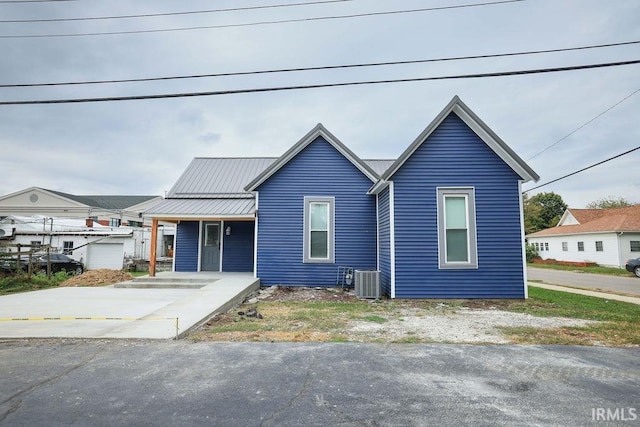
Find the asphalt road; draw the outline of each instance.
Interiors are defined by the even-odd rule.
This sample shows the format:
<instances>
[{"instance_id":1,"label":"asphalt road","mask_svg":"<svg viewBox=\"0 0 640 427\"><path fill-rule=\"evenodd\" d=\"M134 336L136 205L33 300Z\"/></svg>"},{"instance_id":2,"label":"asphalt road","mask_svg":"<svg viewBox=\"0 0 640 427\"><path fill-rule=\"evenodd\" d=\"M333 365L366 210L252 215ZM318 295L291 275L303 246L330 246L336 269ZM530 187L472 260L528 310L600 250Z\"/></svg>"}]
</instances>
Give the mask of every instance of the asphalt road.
<instances>
[{"instance_id":1,"label":"asphalt road","mask_svg":"<svg viewBox=\"0 0 640 427\"><path fill-rule=\"evenodd\" d=\"M528 280L539 280L549 284L569 286L617 292L640 296L640 278L632 277L620 277L605 275L593 274L528 267Z\"/></svg>"},{"instance_id":2,"label":"asphalt road","mask_svg":"<svg viewBox=\"0 0 640 427\"><path fill-rule=\"evenodd\" d=\"M640 349L549 346L394 345L356 344L192 343L181 341L5 341L0 344L0 425L15 426L211 425L232 426L383 426L610 425L603 420L616 420L622 425L637 425L640 421Z\"/></svg>"}]
</instances>

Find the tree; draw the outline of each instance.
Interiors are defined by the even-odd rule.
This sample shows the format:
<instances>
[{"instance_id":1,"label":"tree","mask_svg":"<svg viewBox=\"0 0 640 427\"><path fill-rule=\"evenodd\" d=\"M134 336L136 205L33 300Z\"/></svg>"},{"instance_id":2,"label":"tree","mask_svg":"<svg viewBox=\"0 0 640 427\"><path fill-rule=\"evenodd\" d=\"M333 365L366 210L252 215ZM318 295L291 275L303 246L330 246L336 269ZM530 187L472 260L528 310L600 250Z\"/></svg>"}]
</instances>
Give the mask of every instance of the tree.
<instances>
[{"instance_id":1,"label":"tree","mask_svg":"<svg viewBox=\"0 0 640 427\"><path fill-rule=\"evenodd\" d=\"M629 202L623 197L608 196L589 203L586 206L586 208L591 209L603 209L618 208L623 207L632 206L633 204Z\"/></svg>"},{"instance_id":2,"label":"tree","mask_svg":"<svg viewBox=\"0 0 640 427\"><path fill-rule=\"evenodd\" d=\"M539 193L529 198L525 193L523 200L523 204L525 228L525 233L528 234L555 226L564 212L568 208L561 196L552 192Z\"/></svg>"}]
</instances>

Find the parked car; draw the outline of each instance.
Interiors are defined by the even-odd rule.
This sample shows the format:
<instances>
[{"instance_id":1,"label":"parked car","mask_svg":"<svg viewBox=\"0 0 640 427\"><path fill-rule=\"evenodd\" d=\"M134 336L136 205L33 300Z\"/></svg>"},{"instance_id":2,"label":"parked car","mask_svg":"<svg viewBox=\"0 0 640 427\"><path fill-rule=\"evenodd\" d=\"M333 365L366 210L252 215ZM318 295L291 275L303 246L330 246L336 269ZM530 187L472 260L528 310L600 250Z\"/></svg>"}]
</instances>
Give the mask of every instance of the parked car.
<instances>
[{"instance_id":1,"label":"parked car","mask_svg":"<svg viewBox=\"0 0 640 427\"><path fill-rule=\"evenodd\" d=\"M80 262L64 254L52 253L50 255L51 273L63 271L77 275L84 273L84 265ZM7 273L13 273L16 271L17 261L16 257L6 257L0 260L0 271ZM41 255L32 257L33 271L46 273L47 269L47 255ZM27 272L29 268L29 262L28 257L24 256L20 260L20 267L23 271Z\"/></svg>"},{"instance_id":2,"label":"parked car","mask_svg":"<svg viewBox=\"0 0 640 427\"><path fill-rule=\"evenodd\" d=\"M627 271L634 273L636 276L640 278L640 256L639 258L631 259L627 261L626 266L625 266Z\"/></svg>"},{"instance_id":3,"label":"parked car","mask_svg":"<svg viewBox=\"0 0 640 427\"><path fill-rule=\"evenodd\" d=\"M65 270L64 271L78 275L84 273L84 265L80 262L66 255L56 253L49 256L51 267L51 272L54 273ZM47 266L47 256L44 255L37 258L34 262L34 269L39 268L41 271L46 272Z\"/></svg>"}]
</instances>

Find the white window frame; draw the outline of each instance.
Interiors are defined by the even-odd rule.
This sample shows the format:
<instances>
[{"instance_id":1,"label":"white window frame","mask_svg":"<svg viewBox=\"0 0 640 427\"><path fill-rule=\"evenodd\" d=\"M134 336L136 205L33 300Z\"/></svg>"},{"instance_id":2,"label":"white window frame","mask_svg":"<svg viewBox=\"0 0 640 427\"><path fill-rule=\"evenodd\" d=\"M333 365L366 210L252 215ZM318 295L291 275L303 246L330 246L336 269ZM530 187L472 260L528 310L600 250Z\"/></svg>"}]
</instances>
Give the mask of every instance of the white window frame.
<instances>
[{"instance_id":1,"label":"white window frame","mask_svg":"<svg viewBox=\"0 0 640 427\"><path fill-rule=\"evenodd\" d=\"M67 255L71 255L73 253L74 249L74 241L63 241L63 249L62 253Z\"/></svg>"},{"instance_id":2,"label":"white window frame","mask_svg":"<svg viewBox=\"0 0 640 427\"><path fill-rule=\"evenodd\" d=\"M568 242L562 242L562 251L567 252L568 250Z\"/></svg>"},{"instance_id":3,"label":"white window frame","mask_svg":"<svg viewBox=\"0 0 640 427\"><path fill-rule=\"evenodd\" d=\"M595 241L595 248L596 252L604 252L604 248L603 241Z\"/></svg>"},{"instance_id":4,"label":"white window frame","mask_svg":"<svg viewBox=\"0 0 640 427\"><path fill-rule=\"evenodd\" d=\"M304 199L303 250L303 263L335 263L335 197L325 197L305 196ZM312 204L326 204L328 207L327 212L329 217L327 221L327 257L323 258L311 257L311 210L310 208Z\"/></svg>"},{"instance_id":5,"label":"white window frame","mask_svg":"<svg viewBox=\"0 0 640 427\"><path fill-rule=\"evenodd\" d=\"M437 201L437 218L438 240L438 256L440 269L478 269L477 241L476 216L475 203L475 189L472 187L439 187L436 189ZM446 216L445 199L448 197L459 197L463 195L465 199L467 226L467 261L447 261L446 234Z\"/></svg>"},{"instance_id":6,"label":"white window frame","mask_svg":"<svg viewBox=\"0 0 640 427\"><path fill-rule=\"evenodd\" d=\"M579 241L578 240L577 245L578 252L584 252L584 241Z\"/></svg>"}]
</instances>

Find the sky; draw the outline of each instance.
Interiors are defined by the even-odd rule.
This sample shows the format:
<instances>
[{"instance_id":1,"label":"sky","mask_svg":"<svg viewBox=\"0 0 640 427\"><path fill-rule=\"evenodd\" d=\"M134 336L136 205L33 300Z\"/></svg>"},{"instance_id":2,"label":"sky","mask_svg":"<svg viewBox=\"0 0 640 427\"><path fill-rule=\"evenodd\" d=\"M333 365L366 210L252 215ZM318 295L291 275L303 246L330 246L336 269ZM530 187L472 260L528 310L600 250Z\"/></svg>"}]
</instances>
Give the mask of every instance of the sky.
<instances>
[{"instance_id":1,"label":"sky","mask_svg":"<svg viewBox=\"0 0 640 427\"><path fill-rule=\"evenodd\" d=\"M622 66L571 71L486 78L424 81L224 95L87 103L31 105L0 105L0 196L34 186L75 194L164 195L195 157L279 156L320 122L361 158L397 158L456 94L541 177L540 182L524 184L525 190L640 146L640 64ZM321 4L141 18L19 23L0 22L0 85L149 78L469 56L640 41L640 3L636 0L528 0L479 6L335 19L309 20L313 18L483 3L487 0L344 0ZM640 59L640 43L623 46L554 53L386 66L142 82L63 86L0 87L0 101L112 97L231 90L358 81L399 79L552 68ZM291 4L291 0L232 0L222 1L116 0L105 2L76 0L11 3L0 1L0 21L133 15ZM639 150L527 194L554 191L573 209L610 196L640 203ZM89 36L16 38L7 36L115 32L194 27L228 26L223 28ZM285 20L300 20L286 23L236 26L232 25Z\"/></svg>"}]
</instances>

